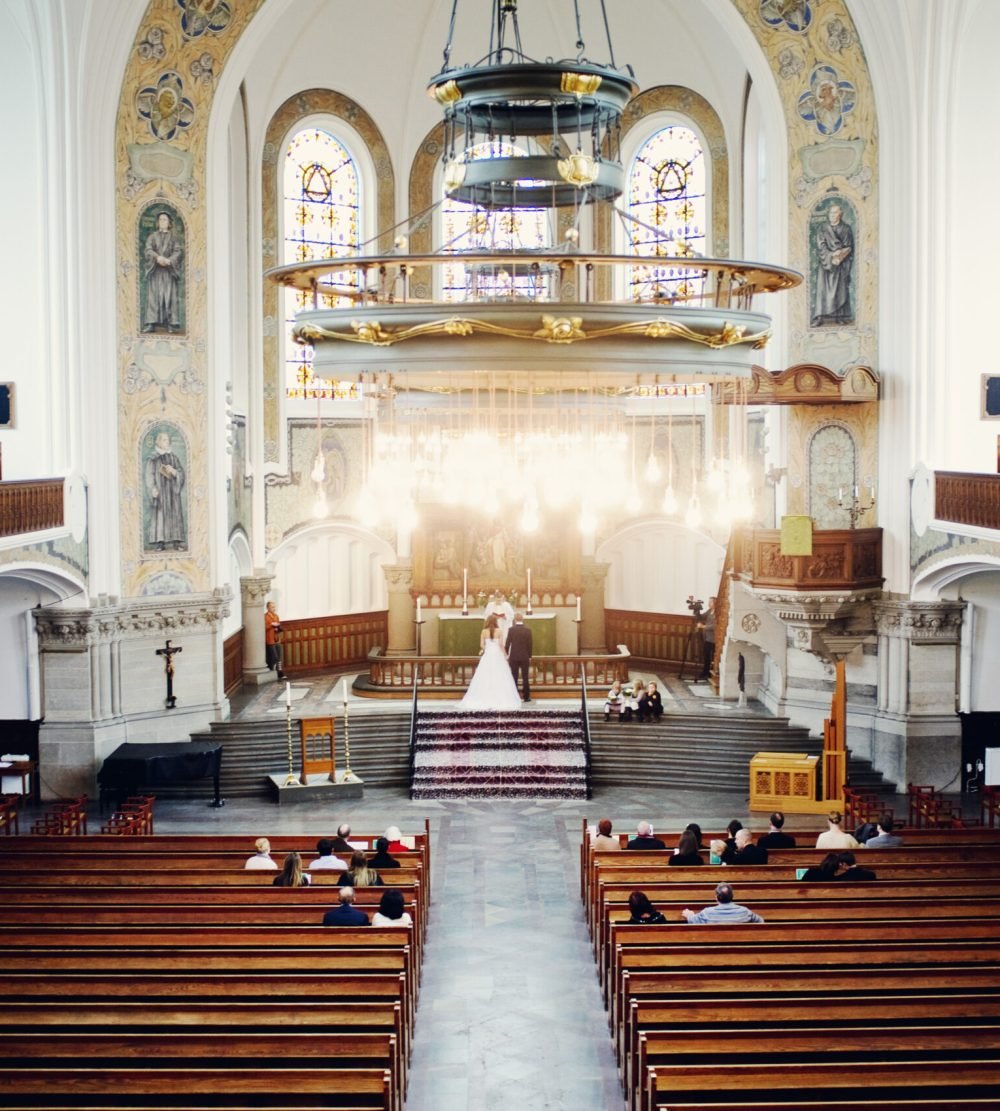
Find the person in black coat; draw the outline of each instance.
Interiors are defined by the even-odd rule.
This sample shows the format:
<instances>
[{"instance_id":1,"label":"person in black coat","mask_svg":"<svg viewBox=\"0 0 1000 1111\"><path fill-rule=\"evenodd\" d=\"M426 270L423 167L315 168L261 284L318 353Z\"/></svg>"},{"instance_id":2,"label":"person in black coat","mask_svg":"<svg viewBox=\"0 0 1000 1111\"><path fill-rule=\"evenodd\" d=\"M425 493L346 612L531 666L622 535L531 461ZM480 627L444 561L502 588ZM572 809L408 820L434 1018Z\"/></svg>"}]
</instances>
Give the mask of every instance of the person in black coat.
<instances>
[{"instance_id":1,"label":"person in black coat","mask_svg":"<svg viewBox=\"0 0 1000 1111\"><path fill-rule=\"evenodd\" d=\"M353 906L355 895L354 889L350 887L341 887L339 894L339 905L325 913L322 925L327 926L340 926L353 927L370 925L367 915Z\"/></svg>"},{"instance_id":2,"label":"person in black coat","mask_svg":"<svg viewBox=\"0 0 1000 1111\"><path fill-rule=\"evenodd\" d=\"M639 698L637 712L639 721L659 720L663 711L662 699L655 682L651 680L646 689Z\"/></svg>"},{"instance_id":3,"label":"person in black coat","mask_svg":"<svg viewBox=\"0 0 1000 1111\"><path fill-rule=\"evenodd\" d=\"M375 843L376 854L368 861L369 867L379 871L401 867L400 862L390 855L388 851L389 842L387 838L383 837L379 837Z\"/></svg>"},{"instance_id":4,"label":"person in black coat","mask_svg":"<svg viewBox=\"0 0 1000 1111\"><path fill-rule=\"evenodd\" d=\"M631 913L630 924L666 924L667 920L664 915L655 909L644 892L634 891L629 898L629 908Z\"/></svg>"},{"instance_id":5,"label":"person in black coat","mask_svg":"<svg viewBox=\"0 0 1000 1111\"><path fill-rule=\"evenodd\" d=\"M759 838L757 843L759 847L766 849L793 848L796 843L793 836L784 832L783 828L785 817L782 812L773 812L770 817L770 828L768 833Z\"/></svg>"},{"instance_id":6,"label":"person in black coat","mask_svg":"<svg viewBox=\"0 0 1000 1111\"><path fill-rule=\"evenodd\" d=\"M523 702L531 702L529 674L530 670L530 663L533 652L532 632L524 623L523 614L517 611L514 615L514 622L507 634L505 648L515 687L518 682L519 672L521 677Z\"/></svg>"},{"instance_id":7,"label":"person in black coat","mask_svg":"<svg viewBox=\"0 0 1000 1111\"><path fill-rule=\"evenodd\" d=\"M685 830L680 836L677 848L668 861L668 865L677 866L697 866L705 864L698 849L697 838L691 830Z\"/></svg>"},{"instance_id":8,"label":"person in black coat","mask_svg":"<svg viewBox=\"0 0 1000 1111\"><path fill-rule=\"evenodd\" d=\"M850 851L843 851L838 854L838 862L841 869L836 878L839 882L852 883L872 881L876 879L876 873L870 869L862 867L856 865L856 859L854 853Z\"/></svg>"},{"instance_id":9,"label":"person in black coat","mask_svg":"<svg viewBox=\"0 0 1000 1111\"><path fill-rule=\"evenodd\" d=\"M824 857L820 864L807 868L801 878L803 882L832 882L838 879L837 873L840 863L840 854L836 852L831 852Z\"/></svg>"},{"instance_id":10,"label":"person in black coat","mask_svg":"<svg viewBox=\"0 0 1000 1111\"><path fill-rule=\"evenodd\" d=\"M749 829L742 828L736 832L732 850L728 847L722 858L724 864L731 865L762 865L767 864L768 860L767 850L753 843L752 834Z\"/></svg>"},{"instance_id":11,"label":"person in black coat","mask_svg":"<svg viewBox=\"0 0 1000 1111\"><path fill-rule=\"evenodd\" d=\"M627 850L665 850L666 846L663 841L653 836L653 830L651 824L647 821L639 821L637 828L637 836L629 841L627 845Z\"/></svg>"}]
</instances>

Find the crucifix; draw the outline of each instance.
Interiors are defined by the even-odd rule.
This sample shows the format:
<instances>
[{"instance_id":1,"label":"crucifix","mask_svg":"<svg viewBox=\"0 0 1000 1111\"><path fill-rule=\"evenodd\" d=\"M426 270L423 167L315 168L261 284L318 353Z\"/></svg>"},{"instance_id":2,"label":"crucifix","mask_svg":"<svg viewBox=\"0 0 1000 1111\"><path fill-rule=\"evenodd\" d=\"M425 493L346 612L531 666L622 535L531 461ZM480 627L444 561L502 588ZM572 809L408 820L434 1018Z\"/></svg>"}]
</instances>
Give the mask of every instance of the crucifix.
<instances>
[{"instance_id":1,"label":"crucifix","mask_svg":"<svg viewBox=\"0 0 1000 1111\"><path fill-rule=\"evenodd\" d=\"M156 650L156 655L164 657L167 695L166 700L166 709L173 709L176 705L176 697L173 693L173 683L174 669L173 656L177 653L184 651L181 647L172 647L168 638L163 649Z\"/></svg>"}]
</instances>

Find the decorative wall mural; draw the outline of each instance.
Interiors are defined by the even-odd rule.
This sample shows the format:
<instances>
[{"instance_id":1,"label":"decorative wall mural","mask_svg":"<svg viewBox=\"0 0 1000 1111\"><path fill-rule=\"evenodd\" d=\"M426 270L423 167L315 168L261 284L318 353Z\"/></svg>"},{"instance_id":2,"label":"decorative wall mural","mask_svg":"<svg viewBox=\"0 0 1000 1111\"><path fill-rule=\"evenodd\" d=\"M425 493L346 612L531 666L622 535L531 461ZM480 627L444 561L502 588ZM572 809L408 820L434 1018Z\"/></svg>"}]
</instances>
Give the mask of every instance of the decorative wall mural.
<instances>
[{"instance_id":1,"label":"decorative wall mural","mask_svg":"<svg viewBox=\"0 0 1000 1111\"><path fill-rule=\"evenodd\" d=\"M801 34L808 30L813 18L812 5L806 0L759 0L759 13L764 22L774 28Z\"/></svg>"},{"instance_id":2,"label":"decorative wall mural","mask_svg":"<svg viewBox=\"0 0 1000 1111\"><path fill-rule=\"evenodd\" d=\"M182 10L181 29L185 37L192 39L199 37L207 32L218 33L224 30L229 24L232 15L229 0L177 0L177 6Z\"/></svg>"},{"instance_id":3,"label":"decorative wall mural","mask_svg":"<svg viewBox=\"0 0 1000 1111\"><path fill-rule=\"evenodd\" d=\"M143 439L141 447L142 490L144 495L143 514L143 548L146 553L173 550L178 551L187 549L187 491L188 451L186 442L180 429L170 422L158 422L150 427Z\"/></svg>"},{"instance_id":4,"label":"decorative wall mural","mask_svg":"<svg viewBox=\"0 0 1000 1111\"><path fill-rule=\"evenodd\" d=\"M852 326L856 321L852 297L852 283L855 261L855 238L856 214L852 205L841 196L829 194L814 207L810 221L810 284L811 328Z\"/></svg>"},{"instance_id":5,"label":"decorative wall mural","mask_svg":"<svg viewBox=\"0 0 1000 1111\"><path fill-rule=\"evenodd\" d=\"M184 252L184 224L176 209L166 203L157 203L145 208L139 219L139 254L138 277L139 315L144 333L159 332L186 332Z\"/></svg>"},{"instance_id":6,"label":"decorative wall mural","mask_svg":"<svg viewBox=\"0 0 1000 1111\"><path fill-rule=\"evenodd\" d=\"M810 440L808 457L809 513L817 528L848 528L850 520L846 510L840 507L841 494L848 502L859 480L858 475L857 447L849 429L837 424L827 424L817 430Z\"/></svg>"},{"instance_id":7,"label":"decorative wall mural","mask_svg":"<svg viewBox=\"0 0 1000 1111\"><path fill-rule=\"evenodd\" d=\"M189 128L194 119L195 109L191 100L184 96L183 78L175 71L167 71L160 75L155 86L146 86L139 91L136 97L136 109L140 118L147 121L150 132L155 139L166 141L173 139L179 131Z\"/></svg>"},{"instance_id":8,"label":"decorative wall mural","mask_svg":"<svg viewBox=\"0 0 1000 1111\"><path fill-rule=\"evenodd\" d=\"M810 88L801 94L798 103L799 114L803 120L813 123L821 136L834 135L840 130L844 122L844 117L854 110L856 95L855 88L851 82L839 79L837 71L832 66L817 66L810 76Z\"/></svg>"}]
</instances>

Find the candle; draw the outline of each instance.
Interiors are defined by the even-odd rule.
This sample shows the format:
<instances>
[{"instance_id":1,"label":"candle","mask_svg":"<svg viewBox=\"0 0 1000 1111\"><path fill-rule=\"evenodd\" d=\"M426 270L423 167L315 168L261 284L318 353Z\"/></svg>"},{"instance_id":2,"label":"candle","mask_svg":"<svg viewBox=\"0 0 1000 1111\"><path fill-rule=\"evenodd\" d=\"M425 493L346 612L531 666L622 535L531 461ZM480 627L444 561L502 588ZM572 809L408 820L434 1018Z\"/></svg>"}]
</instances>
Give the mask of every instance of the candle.
<instances>
[{"instance_id":1,"label":"candle","mask_svg":"<svg viewBox=\"0 0 1000 1111\"><path fill-rule=\"evenodd\" d=\"M859 489L857 485L855 485L854 488L853 495L855 499L858 499Z\"/></svg>"},{"instance_id":2,"label":"candle","mask_svg":"<svg viewBox=\"0 0 1000 1111\"><path fill-rule=\"evenodd\" d=\"M421 622L421 600L419 596L416 601L416 618L417 622Z\"/></svg>"},{"instance_id":3,"label":"candle","mask_svg":"<svg viewBox=\"0 0 1000 1111\"><path fill-rule=\"evenodd\" d=\"M532 593L531 588L531 571L530 566L527 570L527 596L528 604L530 607L531 601L531 597Z\"/></svg>"},{"instance_id":4,"label":"candle","mask_svg":"<svg viewBox=\"0 0 1000 1111\"><path fill-rule=\"evenodd\" d=\"M843 502L843 487L840 487L838 491L838 501L841 505Z\"/></svg>"},{"instance_id":5,"label":"candle","mask_svg":"<svg viewBox=\"0 0 1000 1111\"><path fill-rule=\"evenodd\" d=\"M348 698L347 682L346 677L342 681L342 694L343 700L345 704L345 711Z\"/></svg>"},{"instance_id":6,"label":"candle","mask_svg":"<svg viewBox=\"0 0 1000 1111\"><path fill-rule=\"evenodd\" d=\"M286 681L285 702L287 707L291 707L291 697L290 682Z\"/></svg>"},{"instance_id":7,"label":"candle","mask_svg":"<svg viewBox=\"0 0 1000 1111\"><path fill-rule=\"evenodd\" d=\"M463 579L462 602L463 613L467 610L468 588L468 575L467 568L463 568Z\"/></svg>"},{"instance_id":8,"label":"candle","mask_svg":"<svg viewBox=\"0 0 1000 1111\"><path fill-rule=\"evenodd\" d=\"M870 499L874 504L875 496L875 489L874 485L870 485Z\"/></svg>"},{"instance_id":9,"label":"candle","mask_svg":"<svg viewBox=\"0 0 1000 1111\"><path fill-rule=\"evenodd\" d=\"M577 597L576 602L576 620L581 622L581 601L580 597Z\"/></svg>"}]
</instances>

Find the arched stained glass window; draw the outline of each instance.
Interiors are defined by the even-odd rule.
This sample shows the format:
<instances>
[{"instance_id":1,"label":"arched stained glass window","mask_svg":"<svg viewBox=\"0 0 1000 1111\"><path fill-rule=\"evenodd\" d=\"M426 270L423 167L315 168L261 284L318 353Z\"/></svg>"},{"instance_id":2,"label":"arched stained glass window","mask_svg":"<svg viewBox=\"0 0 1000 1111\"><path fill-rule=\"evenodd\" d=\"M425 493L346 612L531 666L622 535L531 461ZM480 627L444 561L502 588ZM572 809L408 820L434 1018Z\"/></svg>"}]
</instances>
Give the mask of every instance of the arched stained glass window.
<instances>
[{"instance_id":1,"label":"arched stained glass window","mask_svg":"<svg viewBox=\"0 0 1000 1111\"><path fill-rule=\"evenodd\" d=\"M626 229L631 254L658 259L655 263L632 267L629 273L629 295L636 300L691 300L701 296L703 282L701 272L679 264L681 260L705 254L707 239L707 194L706 161L700 140L692 129L679 125L669 125L656 132L639 149L630 168L628 180L628 212L632 218Z\"/></svg>"},{"instance_id":2,"label":"arched stained glass window","mask_svg":"<svg viewBox=\"0 0 1000 1111\"><path fill-rule=\"evenodd\" d=\"M332 135L318 127L307 127L294 134L285 151L282 180L282 262L289 263L357 255L361 240L360 199L360 178L357 167L348 150ZM288 398L326 398L351 396L351 385L313 378L313 347L294 343L291 332L296 312L313 307L311 291L284 290L285 340L285 387ZM328 280L343 286L356 285L356 276L346 270L342 275L332 274ZM348 298L325 296L320 299L322 308L349 303Z\"/></svg>"},{"instance_id":3,"label":"arched stained glass window","mask_svg":"<svg viewBox=\"0 0 1000 1111\"><path fill-rule=\"evenodd\" d=\"M499 210L491 210L448 197L441 206L441 250L446 253L463 253L478 249L524 251L546 249L554 239L546 210L532 207L515 207ZM546 300L549 294L549 283L537 268L508 267L495 263L467 266L457 259L454 263L442 268L442 299L449 301L464 301L473 295L536 300ZM509 144L501 143L488 147L484 145L471 148L468 155L469 161L486 155L508 157L523 156L524 152Z\"/></svg>"}]
</instances>

